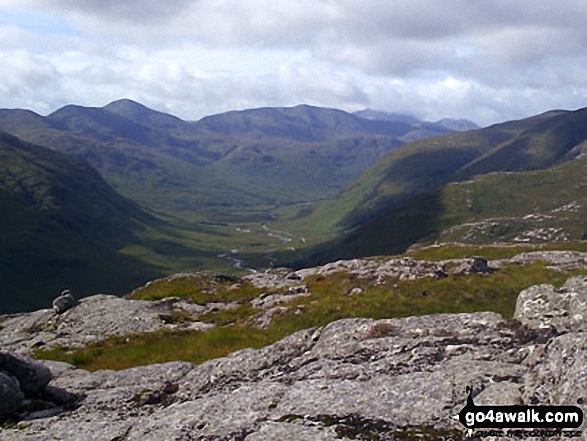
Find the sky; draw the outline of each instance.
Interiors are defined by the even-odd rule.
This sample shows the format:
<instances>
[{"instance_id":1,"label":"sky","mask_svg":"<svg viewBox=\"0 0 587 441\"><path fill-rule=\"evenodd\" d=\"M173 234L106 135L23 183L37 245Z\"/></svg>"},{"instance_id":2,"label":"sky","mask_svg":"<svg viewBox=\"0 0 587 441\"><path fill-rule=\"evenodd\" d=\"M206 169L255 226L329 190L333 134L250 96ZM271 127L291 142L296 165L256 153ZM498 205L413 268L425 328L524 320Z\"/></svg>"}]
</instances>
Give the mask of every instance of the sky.
<instances>
[{"instance_id":1,"label":"sky","mask_svg":"<svg viewBox=\"0 0 587 441\"><path fill-rule=\"evenodd\" d=\"M289 106L305 104L355 111L367 108L411 115L432 121L445 117L469 119L482 125L534 115L552 109L575 109L587 106L587 4L582 0L545 1L537 0L71 0L0 0L0 108L27 108L45 115L67 104L99 107L117 99L130 98L147 106L189 120L234 109Z\"/></svg>"}]
</instances>

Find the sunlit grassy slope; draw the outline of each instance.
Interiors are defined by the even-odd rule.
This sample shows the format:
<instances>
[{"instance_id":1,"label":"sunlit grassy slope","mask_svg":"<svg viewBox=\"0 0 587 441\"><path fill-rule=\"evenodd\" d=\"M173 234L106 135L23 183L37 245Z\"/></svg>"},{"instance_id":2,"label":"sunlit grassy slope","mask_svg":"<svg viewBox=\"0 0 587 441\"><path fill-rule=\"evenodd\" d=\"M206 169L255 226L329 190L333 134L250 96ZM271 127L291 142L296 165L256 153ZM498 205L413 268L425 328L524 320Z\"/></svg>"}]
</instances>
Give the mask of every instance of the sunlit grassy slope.
<instances>
[{"instance_id":1,"label":"sunlit grassy slope","mask_svg":"<svg viewBox=\"0 0 587 441\"><path fill-rule=\"evenodd\" d=\"M521 290L535 284L546 283L561 285L572 273L548 270L544 264L506 266L489 275L453 276L439 280L392 281L377 285L342 272L306 280L312 296L297 299L284 314L275 316L269 328L261 330L251 326L250 321L258 312L247 303L260 292L245 284L239 289L222 290L218 296L210 294L205 282L199 281L156 282L135 293L133 298L160 299L169 296L179 296L200 303L223 300L239 301L242 305L235 310L215 312L201 318L217 326L204 332L176 332L168 331L118 337L105 343L74 351L63 349L37 352L37 357L67 361L85 369L119 369L159 362L182 360L198 363L244 348L265 346L299 330L324 325L341 318L368 317L378 319L447 312L453 313L481 311L496 311L508 318L512 317L517 296ZM483 255L484 249L460 250L465 256L471 251ZM349 292L359 286L362 290L362 294L349 296ZM502 249L502 253L512 253L511 249Z\"/></svg>"},{"instance_id":2,"label":"sunlit grassy slope","mask_svg":"<svg viewBox=\"0 0 587 441\"><path fill-rule=\"evenodd\" d=\"M338 197L328 201L292 220L288 227L293 231L317 225L317 240L290 261L293 266L353 257L402 252L417 242L458 241L477 243L491 243L495 241L542 242L556 240L576 240L587 237L585 218L585 162L583 158L587 133L587 111L583 109L575 112L551 112L521 121L511 122L476 131L446 135L402 146L377 163Z\"/></svg>"},{"instance_id":3,"label":"sunlit grassy slope","mask_svg":"<svg viewBox=\"0 0 587 441\"><path fill-rule=\"evenodd\" d=\"M330 249L323 248L322 259L340 258L394 253L401 252L414 243L452 242L459 242L475 244L490 244L495 242L532 243L565 242L587 239L587 159L581 158L556 167L538 171L519 173L494 173L476 177L469 181L455 183L427 192L405 201L364 224L340 241L332 241Z\"/></svg>"},{"instance_id":4,"label":"sunlit grassy slope","mask_svg":"<svg viewBox=\"0 0 587 441\"><path fill-rule=\"evenodd\" d=\"M322 242L360 225L367 220L408 198L458 179L460 171L476 160L486 155L530 129L561 114L561 112L550 112L522 120L509 122L473 131L453 133L410 143L399 148L384 157L337 196L314 206L305 208L289 221L279 225L294 233L310 232L308 239L314 242Z\"/></svg>"}]
</instances>

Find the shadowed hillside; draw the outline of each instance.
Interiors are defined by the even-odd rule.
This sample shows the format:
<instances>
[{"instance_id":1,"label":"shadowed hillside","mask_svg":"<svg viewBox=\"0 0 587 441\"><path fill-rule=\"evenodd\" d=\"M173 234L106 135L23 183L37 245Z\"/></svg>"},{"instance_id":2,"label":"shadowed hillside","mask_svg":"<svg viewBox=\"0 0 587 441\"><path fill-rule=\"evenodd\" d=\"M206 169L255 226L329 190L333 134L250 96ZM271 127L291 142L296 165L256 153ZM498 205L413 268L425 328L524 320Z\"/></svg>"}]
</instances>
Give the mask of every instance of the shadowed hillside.
<instances>
[{"instance_id":1,"label":"shadowed hillside","mask_svg":"<svg viewBox=\"0 0 587 441\"><path fill-rule=\"evenodd\" d=\"M0 238L0 303L2 312L49 307L53 298L63 289L69 287L78 296L99 292L122 293L160 273L155 268L117 253L127 244L137 240L134 235L143 225L155 223L154 218L144 212L135 204L123 198L110 188L94 169L69 156L23 142L9 135L0 133L0 199L2 207L0 222L2 234Z\"/></svg>"}]
</instances>

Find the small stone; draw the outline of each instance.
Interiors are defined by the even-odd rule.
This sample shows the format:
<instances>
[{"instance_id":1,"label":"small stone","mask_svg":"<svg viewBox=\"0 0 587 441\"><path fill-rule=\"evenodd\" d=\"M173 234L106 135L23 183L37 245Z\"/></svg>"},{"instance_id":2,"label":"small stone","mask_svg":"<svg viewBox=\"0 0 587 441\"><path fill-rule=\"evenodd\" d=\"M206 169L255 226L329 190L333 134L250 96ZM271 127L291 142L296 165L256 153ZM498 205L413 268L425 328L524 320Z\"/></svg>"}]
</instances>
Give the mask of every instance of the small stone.
<instances>
[{"instance_id":1,"label":"small stone","mask_svg":"<svg viewBox=\"0 0 587 441\"><path fill-rule=\"evenodd\" d=\"M71 294L69 290L64 290L59 297L56 298L53 302L53 309L57 314L61 314L72 308L77 305L77 302Z\"/></svg>"}]
</instances>

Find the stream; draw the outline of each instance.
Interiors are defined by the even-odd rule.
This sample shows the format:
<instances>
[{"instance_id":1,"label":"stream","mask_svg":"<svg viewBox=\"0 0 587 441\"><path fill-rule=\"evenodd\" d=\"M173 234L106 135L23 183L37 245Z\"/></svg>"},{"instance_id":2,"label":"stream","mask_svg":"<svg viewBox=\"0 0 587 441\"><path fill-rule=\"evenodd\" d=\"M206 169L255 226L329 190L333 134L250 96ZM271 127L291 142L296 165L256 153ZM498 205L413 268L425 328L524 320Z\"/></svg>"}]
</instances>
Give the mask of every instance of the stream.
<instances>
[{"instance_id":1,"label":"stream","mask_svg":"<svg viewBox=\"0 0 587 441\"><path fill-rule=\"evenodd\" d=\"M266 223L259 223L258 225L263 232L255 231L249 228L236 227L237 232L245 234L263 234L267 236L278 240L283 244L291 243L294 239L298 238L304 244L306 239L302 236L296 236L290 233L283 231L270 229ZM257 270L250 268L245 268L243 259L238 256L243 253L244 247L238 247L229 251L218 254L216 257L231 261L236 269L256 272ZM269 258L271 253L275 251L274 249L270 248L264 253ZM292 252L296 250L293 246L289 248ZM270 266L273 266L274 261L270 259Z\"/></svg>"}]
</instances>

